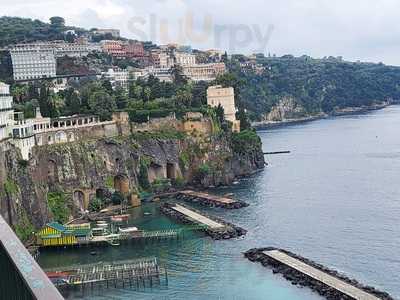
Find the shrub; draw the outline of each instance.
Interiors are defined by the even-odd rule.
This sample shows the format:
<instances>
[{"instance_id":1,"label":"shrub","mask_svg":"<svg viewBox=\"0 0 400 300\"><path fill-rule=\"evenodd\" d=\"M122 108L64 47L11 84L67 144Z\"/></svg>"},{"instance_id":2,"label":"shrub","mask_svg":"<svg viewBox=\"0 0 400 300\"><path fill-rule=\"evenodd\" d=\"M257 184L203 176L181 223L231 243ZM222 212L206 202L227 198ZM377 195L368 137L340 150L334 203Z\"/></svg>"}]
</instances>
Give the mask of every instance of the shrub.
<instances>
[{"instance_id":1,"label":"shrub","mask_svg":"<svg viewBox=\"0 0 400 300\"><path fill-rule=\"evenodd\" d=\"M55 221L63 224L67 221L71 212L67 205L67 200L66 202L65 194L61 192L51 192L47 194L48 205L53 215Z\"/></svg>"}]
</instances>

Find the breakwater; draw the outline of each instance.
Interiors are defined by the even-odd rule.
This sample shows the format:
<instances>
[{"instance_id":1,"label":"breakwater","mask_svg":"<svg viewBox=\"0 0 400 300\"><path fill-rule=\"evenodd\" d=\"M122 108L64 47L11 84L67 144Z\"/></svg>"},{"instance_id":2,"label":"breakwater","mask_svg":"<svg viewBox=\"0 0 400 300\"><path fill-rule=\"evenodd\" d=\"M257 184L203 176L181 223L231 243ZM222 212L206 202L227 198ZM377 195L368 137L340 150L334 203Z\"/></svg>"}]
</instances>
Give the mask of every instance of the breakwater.
<instances>
[{"instance_id":1,"label":"breakwater","mask_svg":"<svg viewBox=\"0 0 400 300\"><path fill-rule=\"evenodd\" d=\"M211 207L219 207L229 209L239 209L250 205L245 202L226 197L208 194L208 193L192 191L193 190L186 190L177 193L176 198L182 200L186 202L197 203L204 206Z\"/></svg>"},{"instance_id":2,"label":"breakwater","mask_svg":"<svg viewBox=\"0 0 400 300\"><path fill-rule=\"evenodd\" d=\"M186 224L198 224L205 225L204 231L211 237L216 240L236 238L244 235L248 232L246 230L228 222L216 217L207 215L192 208L181 205L172 204L167 202L161 205L161 212L168 216L177 220L181 223Z\"/></svg>"},{"instance_id":3,"label":"breakwater","mask_svg":"<svg viewBox=\"0 0 400 300\"><path fill-rule=\"evenodd\" d=\"M380 291L372 287L363 285L357 281L313 261L285 250L269 247L270 248L251 249L244 254L246 258L253 262L260 262L263 266L272 268L273 273L278 273L293 284L301 286L308 287L322 296L329 300L340 299L360 299L364 300L371 299L394 300L388 293Z\"/></svg>"}]
</instances>

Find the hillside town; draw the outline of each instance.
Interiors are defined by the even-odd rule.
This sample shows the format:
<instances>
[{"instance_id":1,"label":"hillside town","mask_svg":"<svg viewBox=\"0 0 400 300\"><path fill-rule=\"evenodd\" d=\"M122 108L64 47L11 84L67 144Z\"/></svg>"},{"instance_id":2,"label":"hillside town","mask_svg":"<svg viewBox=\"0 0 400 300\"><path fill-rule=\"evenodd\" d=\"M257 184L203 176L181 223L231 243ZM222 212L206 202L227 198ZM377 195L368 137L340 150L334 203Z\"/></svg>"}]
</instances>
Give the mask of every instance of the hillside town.
<instances>
[{"instance_id":1,"label":"hillside town","mask_svg":"<svg viewBox=\"0 0 400 300\"><path fill-rule=\"evenodd\" d=\"M32 106L29 116L18 108L15 101L18 96L18 90L33 91L33 96L28 96L28 104L32 97L42 98L43 85L47 89L45 97L55 96L61 93L67 94L70 89L73 96L82 92L73 88L83 82L106 82L110 88L123 94L131 94L132 87L138 82L154 81L172 85L177 80L177 76L183 80L204 86L208 90L204 96L205 104L215 108L221 107L224 112L225 120L231 123L232 131L240 132L240 121L236 118L237 110L234 87L218 85L217 78L227 73L227 68L225 62L228 57L226 53L217 50L199 51L187 46L173 44L157 46L151 43L122 38L118 29L97 29L89 32L79 33L74 30L63 31L64 40L40 41L8 45L1 50L10 57L13 79L12 86L0 81L1 126L0 131L0 146L6 149L9 141L20 149L23 160L30 160L33 146L38 146L77 141L86 135L81 132L100 127L114 128L103 132L98 136L111 136L117 132L117 125L121 127L121 122L135 121L139 123L148 122L156 117L175 118L175 112L171 110L159 116L148 115L144 120L130 119L127 112L121 119L122 111L127 105L120 107L117 114L114 108L106 119L90 111L81 112L76 110L74 114L65 115L61 113L54 115L50 111L51 102ZM242 70L262 71L263 67L255 63L255 58L249 58L241 66ZM190 104L186 104L188 112L193 109ZM138 97L146 96L146 88ZM136 113L140 110L135 108Z\"/></svg>"}]
</instances>

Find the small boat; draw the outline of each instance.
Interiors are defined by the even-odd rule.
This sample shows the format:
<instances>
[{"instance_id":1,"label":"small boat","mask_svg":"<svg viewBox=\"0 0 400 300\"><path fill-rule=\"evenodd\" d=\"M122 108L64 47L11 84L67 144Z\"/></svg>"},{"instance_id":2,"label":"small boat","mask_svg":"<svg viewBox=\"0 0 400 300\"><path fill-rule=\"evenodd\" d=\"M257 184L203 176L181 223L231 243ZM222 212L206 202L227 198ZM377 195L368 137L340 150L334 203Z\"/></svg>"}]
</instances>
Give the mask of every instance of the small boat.
<instances>
[{"instance_id":1,"label":"small boat","mask_svg":"<svg viewBox=\"0 0 400 300\"><path fill-rule=\"evenodd\" d=\"M149 212L144 212L144 216L150 216L153 214Z\"/></svg>"},{"instance_id":2,"label":"small boat","mask_svg":"<svg viewBox=\"0 0 400 300\"><path fill-rule=\"evenodd\" d=\"M126 228L119 228L119 232L122 233L130 233L138 231L138 228L136 227L130 227Z\"/></svg>"},{"instance_id":3,"label":"small boat","mask_svg":"<svg viewBox=\"0 0 400 300\"><path fill-rule=\"evenodd\" d=\"M96 251L92 251L91 250L90 255L94 256L98 254L97 253Z\"/></svg>"},{"instance_id":4,"label":"small boat","mask_svg":"<svg viewBox=\"0 0 400 300\"><path fill-rule=\"evenodd\" d=\"M130 215L115 215L117 216L112 216L111 219L112 222L120 222L127 221L129 219Z\"/></svg>"}]
</instances>

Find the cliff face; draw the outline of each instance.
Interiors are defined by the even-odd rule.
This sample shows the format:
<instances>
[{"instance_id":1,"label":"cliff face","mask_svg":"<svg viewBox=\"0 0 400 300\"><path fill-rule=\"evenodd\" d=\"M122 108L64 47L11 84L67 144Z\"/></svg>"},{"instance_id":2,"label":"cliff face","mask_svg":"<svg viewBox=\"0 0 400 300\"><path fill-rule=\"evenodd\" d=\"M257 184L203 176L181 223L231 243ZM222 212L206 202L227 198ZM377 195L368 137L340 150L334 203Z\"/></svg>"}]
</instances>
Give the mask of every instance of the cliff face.
<instances>
[{"instance_id":1,"label":"cliff face","mask_svg":"<svg viewBox=\"0 0 400 300\"><path fill-rule=\"evenodd\" d=\"M127 194L143 189L143 172L150 183L159 179L169 179L173 182L182 182L204 186L230 184L236 177L248 175L265 166L260 143L245 153L234 152L233 139L229 136L211 137L199 139L185 136L164 136L148 134L137 136L98 139L69 143L36 147L30 162L22 161L19 153L13 148L0 154L0 179L2 190L0 201L0 211L9 223L18 226L22 223L32 224L36 229L53 218L47 194L56 192L62 193L65 197L70 217L85 209L87 205L97 194L117 190Z\"/></svg>"},{"instance_id":2,"label":"cliff face","mask_svg":"<svg viewBox=\"0 0 400 300\"><path fill-rule=\"evenodd\" d=\"M306 112L304 108L295 101L294 98L290 97L283 97L273 108L272 106L271 112L266 115L266 121L270 121L275 122L291 119L301 118L306 116Z\"/></svg>"}]
</instances>

